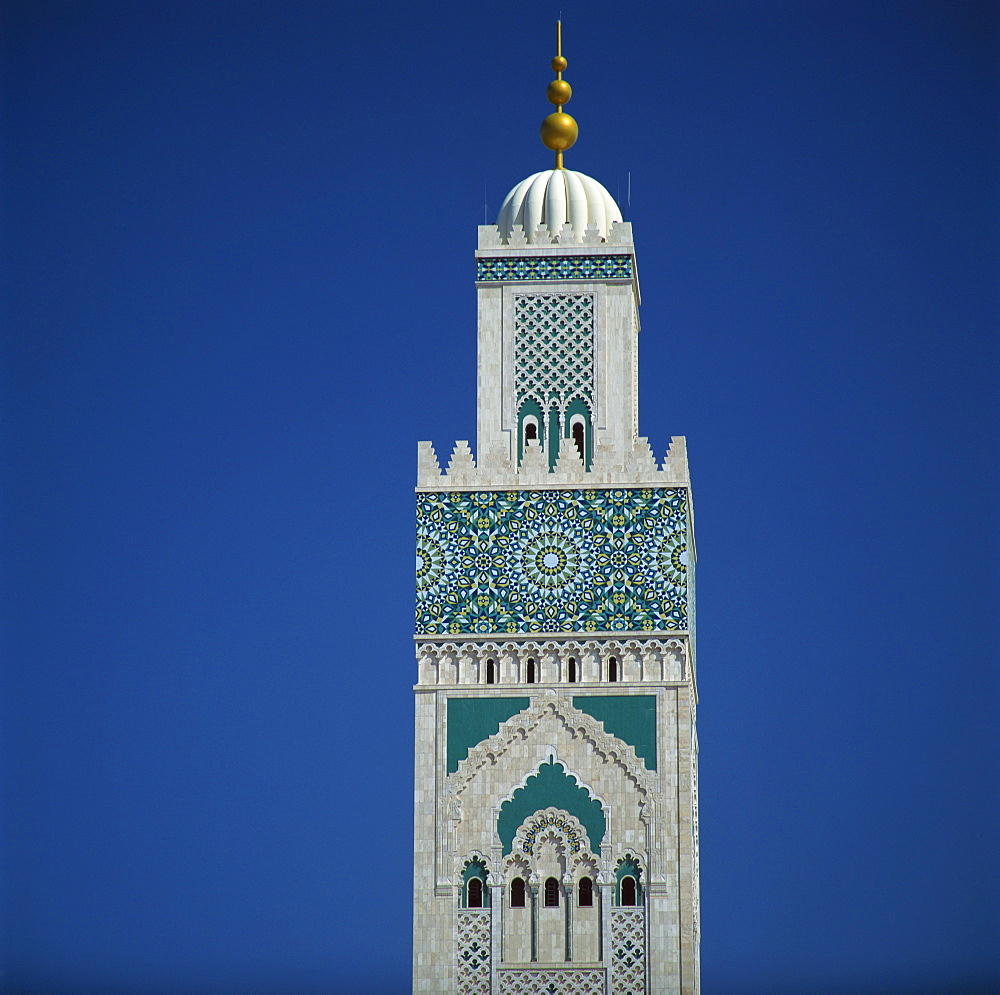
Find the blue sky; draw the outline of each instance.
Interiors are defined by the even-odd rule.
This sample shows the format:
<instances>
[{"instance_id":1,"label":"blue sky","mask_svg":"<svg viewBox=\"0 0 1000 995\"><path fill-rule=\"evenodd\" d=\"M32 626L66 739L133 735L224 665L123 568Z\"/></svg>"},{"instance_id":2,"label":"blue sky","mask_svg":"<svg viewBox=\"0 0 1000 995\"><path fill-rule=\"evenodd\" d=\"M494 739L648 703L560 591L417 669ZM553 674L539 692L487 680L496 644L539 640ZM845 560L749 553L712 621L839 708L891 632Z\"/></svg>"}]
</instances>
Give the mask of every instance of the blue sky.
<instances>
[{"instance_id":1,"label":"blue sky","mask_svg":"<svg viewBox=\"0 0 1000 995\"><path fill-rule=\"evenodd\" d=\"M2 708L2 983L9 991L405 992L409 986L412 752L412 497L417 439L432 438L440 452L475 433L475 227L517 181L551 162L538 139L558 8L540 4L35 2L2 5ZM721 993L986 991L998 987L997 651L997 6L986 3L563 3L564 46L580 138L566 160L630 203L643 291L639 426L661 455L671 435L688 436L697 515L704 991Z\"/></svg>"}]
</instances>

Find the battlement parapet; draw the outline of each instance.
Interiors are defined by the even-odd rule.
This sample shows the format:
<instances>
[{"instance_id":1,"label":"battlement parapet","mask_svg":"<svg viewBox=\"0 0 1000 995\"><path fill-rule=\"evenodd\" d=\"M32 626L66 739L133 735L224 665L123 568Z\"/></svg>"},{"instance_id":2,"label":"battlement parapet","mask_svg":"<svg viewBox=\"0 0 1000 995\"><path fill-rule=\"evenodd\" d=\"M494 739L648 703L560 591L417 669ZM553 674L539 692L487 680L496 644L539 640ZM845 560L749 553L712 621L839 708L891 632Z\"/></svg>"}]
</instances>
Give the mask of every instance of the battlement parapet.
<instances>
[{"instance_id":1,"label":"battlement parapet","mask_svg":"<svg viewBox=\"0 0 1000 995\"><path fill-rule=\"evenodd\" d=\"M544 223L527 233L521 225L514 225L508 237L504 237L497 225L479 225L478 230L478 250L504 250L521 248L534 252L558 246L561 253L575 246L586 252L614 251L633 246L632 226L630 222L617 222L612 224L607 236L602 235L597 225L592 222L584 229L575 228L567 222L553 232Z\"/></svg>"},{"instance_id":2,"label":"battlement parapet","mask_svg":"<svg viewBox=\"0 0 1000 995\"><path fill-rule=\"evenodd\" d=\"M586 469L573 445L563 445L554 467L550 468L548 454L537 440L527 441L519 467L515 467L506 451L495 445L482 453L478 465L467 440L458 441L443 472L431 442L418 443L417 490L480 489L536 489L583 488L601 486L689 486L689 475L685 436L672 437L662 464L657 461L647 438L639 436L626 446L603 440L596 444L590 469Z\"/></svg>"}]
</instances>

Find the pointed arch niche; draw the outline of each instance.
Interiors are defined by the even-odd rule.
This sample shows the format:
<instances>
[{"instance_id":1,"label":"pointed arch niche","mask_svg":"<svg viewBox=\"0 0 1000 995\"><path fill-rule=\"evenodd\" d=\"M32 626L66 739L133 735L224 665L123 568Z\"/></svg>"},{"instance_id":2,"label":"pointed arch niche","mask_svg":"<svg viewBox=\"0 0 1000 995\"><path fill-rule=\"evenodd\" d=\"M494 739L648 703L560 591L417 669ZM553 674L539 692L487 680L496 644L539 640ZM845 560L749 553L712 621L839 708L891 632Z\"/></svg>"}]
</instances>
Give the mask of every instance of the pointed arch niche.
<instances>
[{"instance_id":1,"label":"pointed arch niche","mask_svg":"<svg viewBox=\"0 0 1000 995\"><path fill-rule=\"evenodd\" d=\"M544 807L555 807L573 815L584 827L589 840L598 850L603 842L607 826L605 813L600 801L592 796L560 762L551 760L540 765L536 773L528 777L524 785L516 789L511 797L501 805L496 829L503 846L503 855L511 854L516 833L526 819Z\"/></svg>"},{"instance_id":2,"label":"pointed arch niche","mask_svg":"<svg viewBox=\"0 0 1000 995\"><path fill-rule=\"evenodd\" d=\"M517 906L512 900L503 912L504 963L595 963L601 960L600 908L593 900L593 883L599 873L599 861L591 849L587 828L577 817L564 810L552 806L532 812L517 828L510 855L504 860L503 875L511 898L522 895L523 881L530 881L531 895L525 906ZM581 904L580 893L589 897Z\"/></svg>"}]
</instances>

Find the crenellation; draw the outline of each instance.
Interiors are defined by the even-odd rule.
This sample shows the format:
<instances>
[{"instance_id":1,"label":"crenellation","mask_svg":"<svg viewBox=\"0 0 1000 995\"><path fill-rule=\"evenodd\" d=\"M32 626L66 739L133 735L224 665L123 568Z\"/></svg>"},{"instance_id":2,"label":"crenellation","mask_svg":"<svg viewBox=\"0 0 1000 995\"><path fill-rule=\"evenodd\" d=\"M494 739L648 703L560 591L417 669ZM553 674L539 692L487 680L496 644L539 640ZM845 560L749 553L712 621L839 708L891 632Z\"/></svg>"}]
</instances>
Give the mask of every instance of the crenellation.
<instances>
[{"instance_id":1,"label":"crenellation","mask_svg":"<svg viewBox=\"0 0 1000 995\"><path fill-rule=\"evenodd\" d=\"M672 436L661 471L672 479L689 480L689 472L686 445L686 438L682 436Z\"/></svg>"},{"instance_id":2,"label":"crenellation","mask_svg":"<svg viewBox=\"0 0 1000 995\"><path fill-rule=\"evenodd\" d=\"M498 225L482 225L478 226L478 249L500 248L504 244L501 239Z\"/></svg>"},{"instance_id":3,"label":"crenellation","mask_svg":"<svg viewBox=\"0 0 1000 995\"><path fill-rule=\"evenodd\" d=\"M529 243L522 225L514 225L507 240L507 244L512 247L524 247Z\"/></svg>"},{"instance_id":4,"label":"crenellation","mask_svg":"<svg viewBox=\"0 0 1000 995\"><path fill-rule=\"evenodd\" d=\"M467 485L473 483L475 478L476 464L471 449L467 440L460 440L456 444L447 468L446 473L450 484Z\"/></svg>"},{"instance_id":5,"label":"crenellation","mask_svg":"<svg viewBox=\"0 0 1000 995\"><path fill-rule=\"evenodd\" d=\"M633 440L629 447L616 446L613 441L597 441L590 468L585 467L575 447L570 442L561 448L554 467L550 467L546 449L540 441L532 440L526 443L520 466L515 469L505 446L498 442L486 443L478 463L467 440L457 442L446 469L442 471L433 447L429 442L418 443L417 490L555 488L609 486L687 486L689 482L685 437L673 437L662 465L658 467L647 438L641 437Z\"/></svg>"},{"instance_id":6,"label":"crenellation","mask_svg":"<svg viewBox=\"0 0 1000 995\"><path fill-rule=\"evenodd\" d=\"M441 468L432 443L428 441L418 442L418 468L417 472L418 486L434 487L441 476Z\"/></svg>"}]
</instances>

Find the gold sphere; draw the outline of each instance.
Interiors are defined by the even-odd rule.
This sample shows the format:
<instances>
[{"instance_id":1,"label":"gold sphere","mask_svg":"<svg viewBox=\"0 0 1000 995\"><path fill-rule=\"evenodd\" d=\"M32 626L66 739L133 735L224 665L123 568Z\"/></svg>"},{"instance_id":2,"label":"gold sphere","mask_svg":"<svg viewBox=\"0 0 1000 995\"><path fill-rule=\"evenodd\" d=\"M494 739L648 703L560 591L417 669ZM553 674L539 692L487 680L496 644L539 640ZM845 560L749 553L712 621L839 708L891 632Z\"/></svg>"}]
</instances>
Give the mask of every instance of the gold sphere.
<instances>
[{"instance_id":1,"label":"gold sphere","mask_svg":"<svg viewBox=\"0 0 1000 995\"><path fill-rule=\"evenodd\" d=\"M551 67L554 72L561 72L566 70L568 64L566 58L562 56L555 56L551 62Z\"/></svg>"},{"instance_id":2,"label":"gold sphere","mask_svg":"<svg viewBox=\"0 0 1000 995\"><path fill-rule=\"evenodd\" d=\"M570 148L578 138L578 127L576 122L571 116L560 110L548 115L544 120L540 128L540 134L543 144L552 151L564 151Z\"/></svg>"},{"instance_id":3,"label":"gold sphere","mask_svg":"<svg viewBox=\"0 0 1000 995\"><path fill-rule=\"evenodd\" d=\"M568 102L572 95L572 89L569 83L563 80L553 80L548 84L547 91L547 97L550 103L557 105L562 105Z\"/></svg>"}]
</instances>

